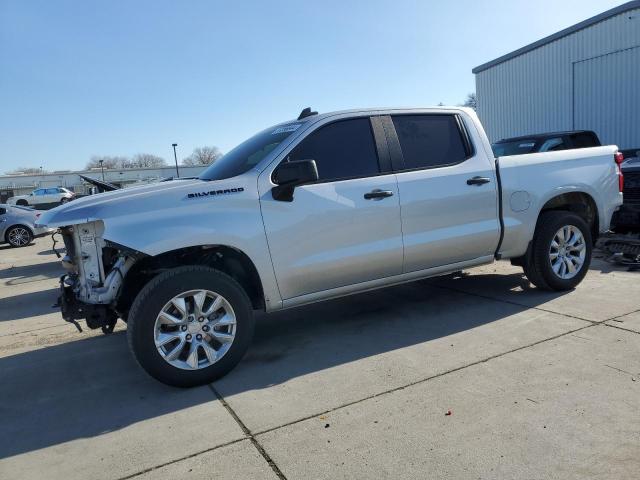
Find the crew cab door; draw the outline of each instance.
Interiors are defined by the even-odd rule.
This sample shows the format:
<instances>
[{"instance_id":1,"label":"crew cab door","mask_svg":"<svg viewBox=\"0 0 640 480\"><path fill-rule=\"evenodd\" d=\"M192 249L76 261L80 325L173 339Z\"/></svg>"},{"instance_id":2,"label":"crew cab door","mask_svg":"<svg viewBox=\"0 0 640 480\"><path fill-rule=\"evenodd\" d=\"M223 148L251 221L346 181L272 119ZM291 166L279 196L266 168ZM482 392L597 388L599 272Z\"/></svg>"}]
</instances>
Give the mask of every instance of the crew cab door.
<instances>
[{"instance_id":1,"label":"crew cab door","mask_svg":"<svg viewBox=\"0 0 640 480\"><path fill-rule=\"evenodd\" d=\"M472 136L462 117L456 114L410 114L385 117L384 122L399 189L404 246L404 273L468 261L492 255L497 247L500 230L498 212L497 184L493 162L481 148L475 149Z\"/></svg>"},{"instance_id":2,"label":"crew cab door","mask_svg":"<svg viewBox=\"0 0 640 480\"><path fill-rule=\"evenodd\" d=\"M326 123L318 127L285 153L282 161L315 160L320 178L317 182L296 187L291 202L275 200L272 195L272 174L276 167L271 167L261 174L260 185L267 185L260 191L263 220L276 278L283 300L315 293L322 297L328 290L399 274L402 269L402 242L398 188L395 176L391 171L388 153L382 127L369 117L365 116Z\"/></svg>"}]
</instances>

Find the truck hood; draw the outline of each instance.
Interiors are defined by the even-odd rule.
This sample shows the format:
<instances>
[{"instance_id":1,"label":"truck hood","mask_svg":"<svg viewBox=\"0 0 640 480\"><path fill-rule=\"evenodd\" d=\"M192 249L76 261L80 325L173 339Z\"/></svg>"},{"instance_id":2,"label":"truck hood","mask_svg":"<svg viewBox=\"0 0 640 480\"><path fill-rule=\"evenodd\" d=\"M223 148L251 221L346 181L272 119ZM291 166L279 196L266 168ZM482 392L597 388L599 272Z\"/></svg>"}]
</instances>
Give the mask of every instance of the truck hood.
<instances>
[{"instance_id":1,"label":"truck hood","mask_svg":"<svg viewBox=\"0 0 640 480\"><path fill-rule=\"evenodd\" d=\"M142 210L163 208L166 204L179 199L180 196L186 196L188 192L197 191L200 186L205 188L212 187L213 182L206 182L199 180L191 180L185 181L177 180L172 182L157 183L86 196L54 208L43 213L38 222L38 226L59 227L72 225L126 215L136 211Z\"/></svg>"}]
</instances>

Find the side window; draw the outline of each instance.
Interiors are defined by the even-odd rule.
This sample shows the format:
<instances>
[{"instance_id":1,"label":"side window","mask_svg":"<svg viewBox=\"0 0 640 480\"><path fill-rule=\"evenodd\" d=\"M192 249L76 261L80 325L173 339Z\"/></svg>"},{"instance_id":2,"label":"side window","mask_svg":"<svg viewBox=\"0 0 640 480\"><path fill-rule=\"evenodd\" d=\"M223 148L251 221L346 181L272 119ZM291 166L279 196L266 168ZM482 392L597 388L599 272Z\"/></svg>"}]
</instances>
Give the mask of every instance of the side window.
<instances>
[{"instance_id":1,"label":"side window","mask_svg":"<svg viewBox=\"0 0 640 480\"><path fill-rule=\"evenodd\" d=\"M401 147L406 169L429 168L448 165L462 162L469 156L456 117L452 115L399 115L392 117L393 122Z\"/></svg>"},{"instance_id":2,"label":"side window","mask_svg":"<svg viewBox=\"0 0 640 480\"><path fill-rule=\"evenodd\" d=\"M541 147L540 146L539 152L555 151L568 149L562 137L557 137L545 140Z\"/></svg>"},{"instance_id":3,"label":"side window","mask_svg":"<svg viewBox=\"0 0 640 480\"><path fill-rule=\"evenodd\" d=\"M43 189L38 189L33 192L33 194L37 196L41 196L45 194L45 190Z\"/></svg>"},{"instance_id":4,"label":"side window","mask_svg":"<svg viewBox=\"0 0 640 480\"><path fill-rule=\"evenodd\" d=\"M58 189L56 188L49 188L48 190L47 188L45 194L49 195L51 194L55 194L59 193Z\"/></svg>"},{"instance_id":5,"label":"side window","mask_svg":"<svg viewBox=\"0 0 640 480\"><path fill-rule=\"evenodd\" d=\"M377 175L379 171L378 159L369 117L340 121L327 125L312 133L296 146L288 156L288 160L316 160L319 178L322 181Z\"/></svg>"}]
</instances>

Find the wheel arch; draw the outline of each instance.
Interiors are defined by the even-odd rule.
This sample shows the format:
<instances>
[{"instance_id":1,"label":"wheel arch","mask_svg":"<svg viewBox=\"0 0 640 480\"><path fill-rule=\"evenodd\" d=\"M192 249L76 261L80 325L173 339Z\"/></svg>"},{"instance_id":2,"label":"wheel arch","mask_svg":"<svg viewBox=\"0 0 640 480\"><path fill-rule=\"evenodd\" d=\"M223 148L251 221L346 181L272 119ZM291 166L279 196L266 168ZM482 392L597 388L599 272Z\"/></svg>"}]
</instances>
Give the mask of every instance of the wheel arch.
<instances>
[{"instance_id":1,"label":"wheel arch","mask_svg":"<svg viewBox=\"0 0 640 480\"><path fill-rule=\"evenodd\" d=\"M600 225L599 210L596 202L592 195L583 191L570 191L558 194L552 197L545 202L538 213L536 224L538 223L543 213L550 211L568 211L578 215L589 225L594 243L598 239Z\"/></svg>"},{"instance_id":2,"label":"wheel arch","mask_svg":"<svg viewBox=\"0 0 640 480\"><path fill-rule=\"evenodd\" d=\"M126 314L137 295L150 280L162 272L172 268L189 265L199 265L208 266L223 272L235 279L243 288L249 297L255 310L265 310L265 298L262 280L254 263L246 253L234 247L216 244L185 247L162 253L155 256L148 256L136 262L125 277L117 306L118 312Z\"/></svg>"}]
</instances>

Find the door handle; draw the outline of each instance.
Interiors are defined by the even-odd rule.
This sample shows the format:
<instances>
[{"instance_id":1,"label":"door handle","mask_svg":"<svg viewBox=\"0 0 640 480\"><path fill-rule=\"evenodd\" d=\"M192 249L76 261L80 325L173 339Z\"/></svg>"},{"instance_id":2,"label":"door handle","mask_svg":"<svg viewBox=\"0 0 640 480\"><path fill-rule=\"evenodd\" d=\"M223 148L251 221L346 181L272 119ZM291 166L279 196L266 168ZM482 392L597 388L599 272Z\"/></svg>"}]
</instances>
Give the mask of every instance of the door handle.
<instances>
[{"instance_id":1,"label":"door handle","mask_svg":"<svg viewBox=\"0 0 640 480\"><path fill-rule=\"evenodd\" d=\"M393 192L389 190L385 190L375 189L370 192L364 194L364 199L380 199L393 196Z\"/></svg>"},{"instance_id":2,"label":"door handle","mask_svg":"<svg viewBox=\"0 0 640 480\"><path fill-rule=\"evenodd\" d=\"M485 184L490 182L490 178L484 177L476 176L472 178L471 178L466 181L467 185L480 185Z\"/></svg>"}]
</instances>

